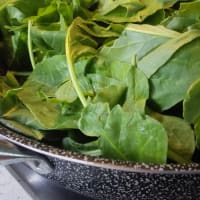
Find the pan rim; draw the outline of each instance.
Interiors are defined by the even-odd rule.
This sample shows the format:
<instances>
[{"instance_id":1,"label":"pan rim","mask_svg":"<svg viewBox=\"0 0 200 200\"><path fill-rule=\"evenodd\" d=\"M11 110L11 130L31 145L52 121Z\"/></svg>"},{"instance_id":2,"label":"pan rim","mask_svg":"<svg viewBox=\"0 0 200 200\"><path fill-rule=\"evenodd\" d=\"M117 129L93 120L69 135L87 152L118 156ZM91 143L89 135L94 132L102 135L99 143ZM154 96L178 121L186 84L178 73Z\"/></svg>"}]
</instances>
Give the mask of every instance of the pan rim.
<instances>
[{"instance_id":1,"label":"pan rim","mask_svg":"<svg viewBox=\"0 0 200 200\"><path fill-rule=\"evenodd\" d=\"M9 141L19 146L24 148L35 152L47 157L51 157L62 160L70 162L75 162L84 165L88 165L96 167L104 168L112 170L118 170L130 172L140 173L173 174L200 174L200 163L194 163L172 164L156 164L136 163L128 161L124 161L108 159L83 155L76 152L69 151L52 146L38 141L20 134L15 131L8 128L0 124L0 136Z\"/></svg>"}]
</instances>

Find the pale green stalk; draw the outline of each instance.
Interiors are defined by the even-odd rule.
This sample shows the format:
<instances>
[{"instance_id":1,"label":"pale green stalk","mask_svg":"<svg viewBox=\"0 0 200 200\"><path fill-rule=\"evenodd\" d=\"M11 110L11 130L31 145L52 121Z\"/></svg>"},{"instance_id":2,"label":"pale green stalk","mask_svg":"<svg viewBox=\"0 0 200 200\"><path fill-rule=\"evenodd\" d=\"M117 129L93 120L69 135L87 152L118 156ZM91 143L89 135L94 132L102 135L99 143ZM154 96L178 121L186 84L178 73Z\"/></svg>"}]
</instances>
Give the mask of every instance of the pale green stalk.
<instances>
[{"instance_id":1,"label":"pale green stalk","mask_svg":"<svg viewBox=\"0 0 200 200\"><path fill-rule=\"evenodd\" d=\"M32 44L31 33L31 29L32 23L29 19L28 24L28 32L27 37L28 37L27 41L28 51L31 63L33 69L35 69L35 62L32 48Z\"/></svg>"},{"instance_id":2,"label":"pale green stalk","mask_svg":"<svg viewBox=\"0 0 200 200\"><path fill-rule=\"evenodd\" d=\"M76 75L74 70L73 59L70 53L70 48L69 35L71 27L69 27L67 32L66 41L66 54L68 66L69 73L71 78L72 83L77 94L83 106L86 107L87 105L87 101L81 89Z\"/></svg>"}]
</instances>

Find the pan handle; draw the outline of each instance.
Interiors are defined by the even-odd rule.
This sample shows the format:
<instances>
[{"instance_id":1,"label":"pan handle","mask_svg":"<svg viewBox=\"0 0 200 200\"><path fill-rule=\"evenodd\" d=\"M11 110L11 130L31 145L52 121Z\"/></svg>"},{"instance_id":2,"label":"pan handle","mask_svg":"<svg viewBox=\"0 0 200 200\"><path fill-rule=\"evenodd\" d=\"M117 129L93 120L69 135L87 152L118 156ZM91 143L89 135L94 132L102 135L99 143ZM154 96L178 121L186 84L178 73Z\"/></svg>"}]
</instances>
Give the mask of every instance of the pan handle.
<instances>
[{"instance_id":1,"label":"pan handle","mask_svg":"<svg viewBox=\"0 0 200 200\"><path fill-rule=\"evenodd\" d=\"M36 153L33 153L32 151L24 149L6 140L2 139L0 139L0 165L4 165L4 166L21 162L24 162L36 172L40 174L47 174L53 171L53 167L49 161L44 157Z\"/></svg>"}]
</instances>

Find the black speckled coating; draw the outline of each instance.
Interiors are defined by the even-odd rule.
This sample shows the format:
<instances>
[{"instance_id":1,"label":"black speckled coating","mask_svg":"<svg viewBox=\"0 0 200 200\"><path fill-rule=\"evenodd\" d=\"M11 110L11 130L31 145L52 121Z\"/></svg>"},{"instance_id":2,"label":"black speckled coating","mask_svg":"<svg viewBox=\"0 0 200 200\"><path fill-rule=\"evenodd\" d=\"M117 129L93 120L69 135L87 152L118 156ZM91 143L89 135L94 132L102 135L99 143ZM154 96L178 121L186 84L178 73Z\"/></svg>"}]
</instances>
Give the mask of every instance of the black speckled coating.
<instances>
[{"instance_id":1,"label":"black speckled coating","mask_svg":"<svg viewBox=\"0 0 200 200\"><path fill-rule=\"evenodd\" d=\"M0 134L10 141L21 146L39 153L46 156L55 167L54 171L46 176L47 178L64 186L65 188L73 190L86 196L101 200L147 200L145 199L154 200L200 200L200 164L196 163L184 164L166 164L162 165L146 164L141 164L128 162L116 161L100 158L96 158L85 156L55 148L18 134L4 127L0 126Z\"/></svg>"},{"instance_id":2,"label":"black speckled coating","mask_svg":"<svg viewBox=\"0 0 200 200\"><path fill-rule=\"evenodd\" d=\"M196 200L200 199L200 174L182 174L172 173L168 174L150 173L144 173L134 172L104 168L96 167L77 163L59 160L55 158L49 158L54 164L55 162L56 169L54 173L48 175L48 179L49 178L63 185L67 188L69 188L91 197L95 199L104 200L137 200L149 199L152 200Z\"/></svg>"}]
</instances>

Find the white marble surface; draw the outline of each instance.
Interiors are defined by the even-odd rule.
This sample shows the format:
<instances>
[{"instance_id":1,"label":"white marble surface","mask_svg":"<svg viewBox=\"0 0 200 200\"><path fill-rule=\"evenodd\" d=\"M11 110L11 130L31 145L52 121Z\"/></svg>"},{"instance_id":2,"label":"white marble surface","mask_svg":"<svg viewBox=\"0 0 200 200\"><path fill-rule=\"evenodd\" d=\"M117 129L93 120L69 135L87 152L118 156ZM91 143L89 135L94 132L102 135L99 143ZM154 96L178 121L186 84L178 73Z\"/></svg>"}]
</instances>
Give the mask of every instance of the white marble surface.
<instances>
[{"instance_id":1,"label":"white marble surface","mask_svg":"<svg viewBox=\"0 0 200 200\"><path fill-rule=\"evenodd\" d=\"M26 192L23 188L17 181L8 171L5 167L1 166L0 167L0 200L33 200Z\"/></svg>"}]
</instances>

